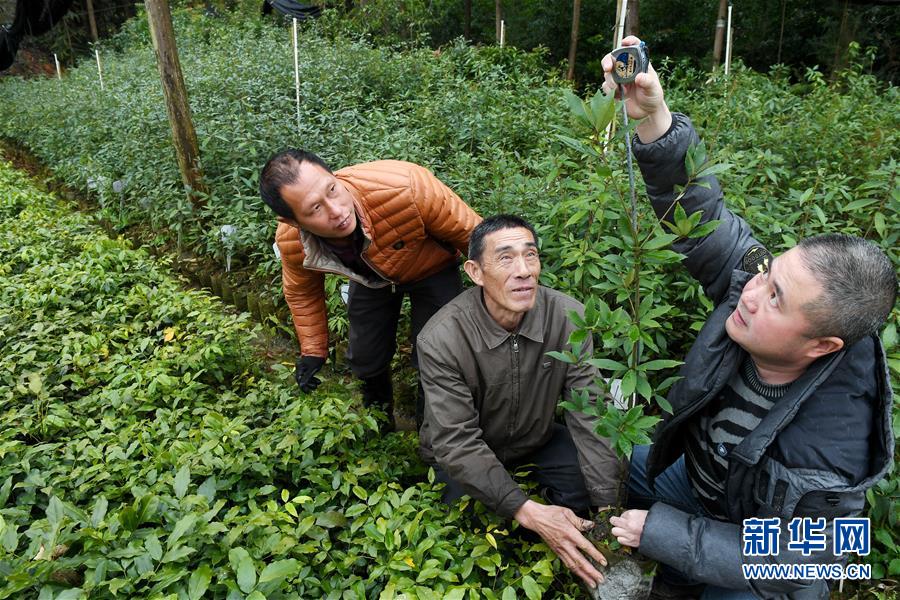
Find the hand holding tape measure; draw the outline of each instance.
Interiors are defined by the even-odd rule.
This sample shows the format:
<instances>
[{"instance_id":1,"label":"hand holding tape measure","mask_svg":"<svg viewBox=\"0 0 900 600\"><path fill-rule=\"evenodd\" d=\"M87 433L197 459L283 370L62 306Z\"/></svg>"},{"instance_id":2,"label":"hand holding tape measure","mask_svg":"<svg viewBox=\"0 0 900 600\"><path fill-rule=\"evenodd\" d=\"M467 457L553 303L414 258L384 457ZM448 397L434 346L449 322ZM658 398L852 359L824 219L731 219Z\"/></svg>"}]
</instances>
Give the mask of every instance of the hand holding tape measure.
<instances>
[{"instance_id":1,"label":"hand holding tape measure","mask_svg":"<svg viewBox=\"0 0 900 600\"><path fill-rule=\"evenodd\" d=\"M647 72L649 65L649 54L645 43L642 40L638 45L628 46L622 46L612 51L613 63L613 68L611 74L614 82L618 84L626 84L634 82L638 74Z\"/></svg>"},{"instance_id":2,"label":"hand holding tape measure","mask_svg":"<svg viewBox=\"0 0 900 600\"><path fill-rule=\"evenodd\" d=\"M617 97L625 101L628 118L639 120L659 112L668 113L661 84L650 60L647 45L635 36L624 37L621 45L603 58L602 65L605 74L603 88L607 94L615 93Z\"/></svg>"}]
</instances>

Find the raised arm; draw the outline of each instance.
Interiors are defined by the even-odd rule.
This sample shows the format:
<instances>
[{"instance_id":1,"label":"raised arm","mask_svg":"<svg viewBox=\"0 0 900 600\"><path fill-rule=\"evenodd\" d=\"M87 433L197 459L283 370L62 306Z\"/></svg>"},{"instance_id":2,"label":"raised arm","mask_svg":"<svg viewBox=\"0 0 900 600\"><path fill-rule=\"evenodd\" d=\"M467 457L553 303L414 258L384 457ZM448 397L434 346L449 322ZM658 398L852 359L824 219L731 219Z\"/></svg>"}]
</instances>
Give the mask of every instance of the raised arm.
<instances>
[{"instance_id":1,"label":"raised arm","mask_svg":"<svg viewBox=\"0 0 900 600\"><path fill-rule=\"evenodd\" d=\"M703 238L680 239L673 244L673 249L685 255L684 263L693 276L702 284L707 295L716 303L722 300L728 287L733 269L744 268L754 254L750 249L763 246L754 238L749 224L725 207L722 192L714 175L704 177L688 186L680 197L676 187L683 187L689 182L685 166L685 157L690 146L699 142L699 138L689 118L677 113L671 113L666 103L659 78L651 64L647 73L640 73L634 82L623 86L629 117L642 120L636 127L637 136L632 145L652 205L657 217L672 221L676 198L687 214L702 211L701 223L719 219L720 225L714 232ZM605 75L604 88L609 92L617 86L611 79L612 57L608 54L603 60ZM630 36L623 40L623 45L634 45L639 43L638 37Z\"/></svg>"}]
</instances>

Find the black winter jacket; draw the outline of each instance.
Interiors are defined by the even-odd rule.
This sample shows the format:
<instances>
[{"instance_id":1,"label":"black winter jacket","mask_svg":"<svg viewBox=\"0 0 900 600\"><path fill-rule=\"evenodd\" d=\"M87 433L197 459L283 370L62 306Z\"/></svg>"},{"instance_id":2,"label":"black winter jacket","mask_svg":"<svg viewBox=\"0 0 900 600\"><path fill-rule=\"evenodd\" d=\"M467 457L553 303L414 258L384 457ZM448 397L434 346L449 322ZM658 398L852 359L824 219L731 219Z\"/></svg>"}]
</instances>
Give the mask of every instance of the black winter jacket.
<instances>
[{"instance_id":1,"label":"black winter jacket","mask_svg":"<svg viewBox=\"0 0 900 600\"><path fill-rule=\"evenodd\" d=\"M729 522L691 515L657 502L649 512L641 541L641 553L675 567L696 580L727 588L751 590L762 598L826 598L829 592L824 580L745 580L741 563L809 563L844 562L831 554L831 519L858 515L865 507L864 491L888 473L892 464L891 391L886 360L879 338L874 335L840 351L819 359L794 383L754 430L730 453L726 497ZM720 226L705 238L680 240L673 248L685 255L685 265L716 305L685 359L680 376L667 397L675 412L658 426L648 460L650 482L683 454L687 423L722 390L746 354L725 332L725 322L736 306L744 285L754 276L740 269L751 248L761 247L745 221L725 208L716 178L707 177L707 186L690 185L680 203L688 214L702 209L702 221L720 219ZM686 184L684 157L689 145L699 140L688 117L673 113L673 126L660 140L644 145L636 138L633 145L655 212L662 217L676 197L673 186ZM769 557L742 557L741 528L744 519L752 517L781 517L780 553ZM795 517L827 518L828 551L807 556L787 549L787 521Z\"/></svg>"}]
</instances>

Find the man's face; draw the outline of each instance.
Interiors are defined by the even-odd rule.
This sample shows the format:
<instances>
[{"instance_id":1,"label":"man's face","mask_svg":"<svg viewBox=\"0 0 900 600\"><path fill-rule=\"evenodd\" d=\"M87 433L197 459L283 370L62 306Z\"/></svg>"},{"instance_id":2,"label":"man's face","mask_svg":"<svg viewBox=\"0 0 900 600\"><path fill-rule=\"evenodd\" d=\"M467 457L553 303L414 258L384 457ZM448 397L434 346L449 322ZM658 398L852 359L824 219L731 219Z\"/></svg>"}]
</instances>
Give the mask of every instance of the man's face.
<instances>
[{"instance_id":1,"label":"man's face","mask_svg":"<svg viewBox=\"0 0 900 600\"><path fill-rule=\"evenodd\" d=\"M785 367L800 363L810 357L810 351L816 348L816 338L809 337L810 323L803 310L804 305L817 299L823 292L822 286L805 267L802 250L795 247L770 262L768 273L759 273L744 286L737 308L726 321L726 330L730 338L748 352L757 362Z\"/></svg>"},{"instance_id":2,"label":"man's face","mask_svg":"<svg viewBox=\"0 0 900 600\"><path fill-rule=\"evenodd\" d=\"M531 232L524 228L507 228L488 234L484 240L484 247L480 261L467 261L465 267L466 271L476 284L482 287L486 306L490 315L503 327L511 331L518 327L524 314L534 306L540 272L540 262L537 245Z\"/></svg>"},{"instance_id":3,"label":"man's face","mask_svg":"<svg viewBox=\"0 0 900 600\"><path fill-rule=\"evenodd\" d=\"M335 176L316 164L305 161L299 165L299 176L296 182L281 187L280 192L283 199L293 212L294 219L279 219L301 228L308 232L323 238L343 238L353 234L357 221L352 195Z\"/></svg>"}]
</instances>

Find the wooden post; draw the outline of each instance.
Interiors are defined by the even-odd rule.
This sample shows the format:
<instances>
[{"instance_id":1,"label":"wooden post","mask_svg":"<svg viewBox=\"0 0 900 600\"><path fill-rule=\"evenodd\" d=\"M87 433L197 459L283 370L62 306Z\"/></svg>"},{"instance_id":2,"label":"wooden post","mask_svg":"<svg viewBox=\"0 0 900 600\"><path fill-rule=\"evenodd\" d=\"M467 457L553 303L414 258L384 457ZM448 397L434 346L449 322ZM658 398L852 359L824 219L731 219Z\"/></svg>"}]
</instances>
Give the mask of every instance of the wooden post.
<instances>
[{"instance_id":1,"label":"wooden post","mask_svg":"<svg viewBox=\"0 0 900 600\"><path fill-rule=\"evenodd\" d=\"M573 0L573 11L568 60L568 69L566 78L570 81L574 79L575 64L580 18L581 0Z\"/></svg>"},{"instance_id":2,"label":"wooden post","mask_svg":"<svg viewBox=\"0 0 900 600\"><path fill-rule=\"evenodd\" d=\"M464 36L467 40L471 41L471 31L472 9L472 0L464 0Z\"/></svg>"},{"instance_id":3,"label":"wooden post","mask_svg":"<svg viewBox=\"0 0 900 600\"><path fill-rule=\"evenodd\" d=\"M785 21L786 11L786 0L782 0L782 7L781 22L779 38L777 56L776 60L776 64L781 64L781 59L783 43L783 38Z\"/></svg>"},{"instance_id":4,"label":"wooden post","mask_svg":"<svg viewBox=\"0 0 900 600\"><path fill-rule=\"evenodd\" d=\"M834 75L844 67L846 63L846 50L850 39L848 33L849 0L845 0L842 12L842 17L836 42L834 58L832 68L831 79L834 80Z\"/></svg>"},{"instance_id":5,"label":"wooden post","mask_svg":"<svg viewBox=\"0 0 900 600\"><path fill-rule=\"evenodd\" d=\"M98 33L92 0L86 0L86 7L89 23L91 36L94 43L96 44L98 40Z\"/></svg>"},{"instance_id":6,"label":"wooden post","mask_svg":"<svg viewBox=\"0 0 900 600\"><path fill-rule=\"evenodd\" d=\"M203 200L195 192L205 192L206 188L202 180L202 174L199 164L199 152L196 134L192 121L187 95L177 51L168 0L145 0L150 27L175 148L183 183L191 190L189 198L196 209L203 205Z\"/></svg>"},{"instance_id":7,"label":"wooden post","mask_svg":"<svg viewBox=\"0 0 900 600\"><path fill-rule=\"evenodd\" d=\"M728 0L720 0L718 15L716 22L715 36L713 54L713 67L714 69L719 65L721 61L725 27L726 27L726 17L728 6Z\"/></svg>"},{"instance_id":8,"label":"wooden post","mask_svg":"<svg viewBox=\"0 0 900 600\"><path fill-rule=\"evenodd\" d=\"M502 8L502 0L495 0L495 28L496 40L499 45L501 37L501 32Z\"/></svg>"},{"instance_id":9,"label":"wooden post","mask_svg":"<svg viewBox=\"0 0 900 600\"><path fill-rule=\"evenodd\" d=\"M640 35L639 26L639 7L640 5L639 0L631 0L628 4L627 8L626 29L626 36L631 35L638 36Z\"/></svg>"}]
</instances>

